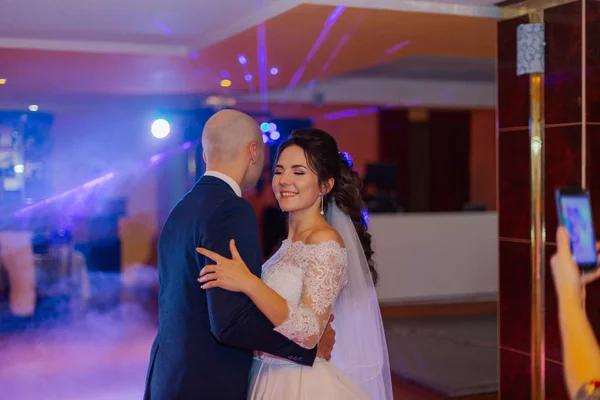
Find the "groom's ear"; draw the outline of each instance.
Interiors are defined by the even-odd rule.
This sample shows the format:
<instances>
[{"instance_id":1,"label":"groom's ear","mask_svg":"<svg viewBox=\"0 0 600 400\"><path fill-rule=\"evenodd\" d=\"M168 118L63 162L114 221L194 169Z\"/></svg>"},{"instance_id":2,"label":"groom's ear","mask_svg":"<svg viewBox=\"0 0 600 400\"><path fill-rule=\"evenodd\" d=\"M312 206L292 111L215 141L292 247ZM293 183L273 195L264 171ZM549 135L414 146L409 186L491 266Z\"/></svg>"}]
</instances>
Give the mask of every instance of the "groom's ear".
<instances>
[{"instance_id":1,"label":"groom's ear","mask_svg":"<svg viewBox=\"0 0 600 400\"><path fill-rule=\"evenodd\" d=\"M258 158L258 150L256 142L250 142L249 145L249 151L252 163L254 164L257 162Z\"/></svg>"},{"instance_id":2,"label":"groom's ear","mask_svg":"<svg viewBox=\"0 0 600 400\"><path fill-rule=\"evenodd\" d=\"M207 162L207 160L205 151L202 151L202 155L205 165Z\"/></svg>"}]
</instances>

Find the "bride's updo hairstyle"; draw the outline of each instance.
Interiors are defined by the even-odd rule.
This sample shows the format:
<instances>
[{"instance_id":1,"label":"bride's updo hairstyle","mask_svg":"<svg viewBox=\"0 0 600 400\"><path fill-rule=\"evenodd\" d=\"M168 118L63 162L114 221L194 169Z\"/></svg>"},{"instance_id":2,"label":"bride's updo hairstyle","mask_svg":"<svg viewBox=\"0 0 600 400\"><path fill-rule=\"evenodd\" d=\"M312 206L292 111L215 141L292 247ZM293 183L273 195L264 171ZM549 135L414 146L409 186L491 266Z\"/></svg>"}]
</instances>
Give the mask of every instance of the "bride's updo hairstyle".
<instances>
[{"instance_id":1,"label":"bride's updo hairstyle","mask_svg":"<svg viewBox=\"0 0 600 400\"><path fill-rule=\"evenodd\" d=\"M285 148L295 145L303 149L310 169L318 176L318 182L321 187L329 178L333 178L335 182L333 187L324 199L324 212L327 213L327 207L332 196L340 210L351 218L363 248L374 283L377 283L379 274L375 268L372 256L371 236L367 229L367 225L362 210L362 200L361 193L362 181L356 172L352 170L352 164L346 154L339 152L335 139L325 131L313 128L306 128L293 131L289 138L279 146L277 160Z\"/></svg>"}]
</instances>

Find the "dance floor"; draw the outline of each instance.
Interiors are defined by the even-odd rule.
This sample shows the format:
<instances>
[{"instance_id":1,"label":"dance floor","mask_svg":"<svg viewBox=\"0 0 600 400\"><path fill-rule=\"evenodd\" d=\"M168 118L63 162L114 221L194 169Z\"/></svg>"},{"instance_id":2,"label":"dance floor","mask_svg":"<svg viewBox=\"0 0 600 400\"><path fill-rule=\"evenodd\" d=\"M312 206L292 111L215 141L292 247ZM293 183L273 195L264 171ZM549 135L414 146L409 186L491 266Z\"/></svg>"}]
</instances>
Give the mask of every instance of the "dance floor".
<instances>
[{"instance_id":1,"label":"dance floor","mask_svg":"<svg viewBox=\"0 0 600 400\"><path fill-rule=\"evenodd\" d=\"M129 400L142 398L147 364L149 359L149 352L156 330L149 321L136 315L134 308L128 311L121 310L120 314L89 314L85 319L74 325L39 329L33 332L3 335L0 340L0 399L9 400Z\"/></svg>"},{"instance_id":2,"label":"dance floor","mask_svg":"<svg viewBox=\"0 0 600 400\"><path fill-rule=\"evenodd\" d=\"M496 393L498 389L497 326L495 315L453 315L447 316L416 317L385 320L386 333L392 373L452 398L492 393Z\"/></svg>"},{"instance_id":3,"label":"dance floor","mask_svg":"<svg viewBox=\"0 0 600 400\"><path fill-rule=\"evenodd\" d=\"M58 324L52 327L40 327L30 331L0 335L0 399L7 400L130 400L142 398L146 369L149 357L149 350L155 335L155 322L140 308L132 304L109 313L90 312L75 324ZM435 322L409 319L386 321L386 328L389 338L392 369L400 370L403 377L410 380L394 379L395 398L405 400L439 400L449 398L439 390L440 386L429 380L433 373L445 371L437 367L424 367L430 352L417 357L416 352L420 343L430 347L439 335L431 335L432 329L443 329ZM475 343L450 341L447 330L437 348L446 351L445 356L451 356L455 345L461 352ZM476 342L476 353L483 351L483 356L475 359L488 363L492 362L486 352L494 351ZM496 371L494 365L483 369L480 363L472 366L480 369L479 376L485 378ZM469 332L483 334L481 330L466 329L465 320L450 325L455 335L459 334L457 326L461 326ZM437 390L437 394L412 383L415 379L426 386ZM469 399L491 399L496 397L492 394L481 397L469 397ZM446 376L437 382L447 383ZM457 379L457 383L465 384L464 380ZM471 367L463 366L466 373ZM490 382L492 389L496 382ZM471 324L480 325L471 320Z\"/></svg>"}]
</instances>

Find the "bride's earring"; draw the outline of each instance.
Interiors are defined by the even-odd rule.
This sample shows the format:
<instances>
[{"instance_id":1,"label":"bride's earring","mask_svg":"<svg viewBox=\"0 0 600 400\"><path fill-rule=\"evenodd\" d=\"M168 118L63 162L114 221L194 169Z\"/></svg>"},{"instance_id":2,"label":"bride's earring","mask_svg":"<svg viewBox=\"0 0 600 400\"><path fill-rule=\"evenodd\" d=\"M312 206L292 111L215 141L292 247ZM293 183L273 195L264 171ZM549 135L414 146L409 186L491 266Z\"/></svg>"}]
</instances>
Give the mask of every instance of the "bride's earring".
<instances>
[{"instance_id":1,"label":"bride's earring","mask_svg":"<svg viewBox=\"0 0 600 400\"><path fill-rule=\"evenodd\" d=\"M320 214L323 215L324 215L324 196L325 195L321 194L321 209Z\"/></svg>"}]
</instances>

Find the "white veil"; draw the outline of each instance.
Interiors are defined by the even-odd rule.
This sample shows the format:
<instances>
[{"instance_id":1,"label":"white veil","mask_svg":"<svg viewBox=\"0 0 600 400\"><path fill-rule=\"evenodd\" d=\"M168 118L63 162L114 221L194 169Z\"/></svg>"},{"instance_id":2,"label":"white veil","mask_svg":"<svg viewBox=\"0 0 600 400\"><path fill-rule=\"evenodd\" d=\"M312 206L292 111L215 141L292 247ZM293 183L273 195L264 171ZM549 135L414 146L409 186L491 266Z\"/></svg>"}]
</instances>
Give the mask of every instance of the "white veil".
<instances>
[{"instance_id":1,"label":"white veil","mask_svg":"<svg viewBox=\"0 0 600 400\"><path fill-rule=\"evenodd\" d=\"M329 205L326 219L341 235L347 250L348 262L348 283L338 297L332 311L335 317L332 325L337 334L331 360L333 364L344 372L367 393L372 400L389 400L393 399L390 367L384 329L377 297L365 254L351 218L340 210L333 199Z\"/></svg>"}]
</instances>

